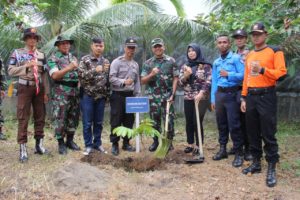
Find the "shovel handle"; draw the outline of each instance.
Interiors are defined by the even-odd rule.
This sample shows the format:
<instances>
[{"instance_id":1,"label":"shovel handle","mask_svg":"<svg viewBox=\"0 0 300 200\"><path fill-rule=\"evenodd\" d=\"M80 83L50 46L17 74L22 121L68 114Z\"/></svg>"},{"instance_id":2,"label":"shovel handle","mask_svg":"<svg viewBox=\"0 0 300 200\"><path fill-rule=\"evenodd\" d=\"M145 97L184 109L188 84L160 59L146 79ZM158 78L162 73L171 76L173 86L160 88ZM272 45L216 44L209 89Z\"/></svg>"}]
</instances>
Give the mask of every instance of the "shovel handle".
<instances>
[{"instance_id":1,"label":"shovel handle","mask_svg":"<svg viewBox=\"0 0 300 200\"><path fill-rule=\"evenodd\" d=\"M199 105L199 101L198 103L195 100L195 106L196 116L197 126L197 130L199 142L199 147L200 155L203 156L203 152L202 139L200 124L199 109L198 105Z\"/></svg>"},{"instance_id":2,"label":"shovel handle","mask_svg":"<svg viewBox=\"0 0 300 200\"><path fill-rule=\"evenodd\" d=\"M169 115L170 103L171 102L167 101L166 107L166 111L165 126L165 134L167 134L168 130L169 119Z\"/></svg>"}]
</instances>

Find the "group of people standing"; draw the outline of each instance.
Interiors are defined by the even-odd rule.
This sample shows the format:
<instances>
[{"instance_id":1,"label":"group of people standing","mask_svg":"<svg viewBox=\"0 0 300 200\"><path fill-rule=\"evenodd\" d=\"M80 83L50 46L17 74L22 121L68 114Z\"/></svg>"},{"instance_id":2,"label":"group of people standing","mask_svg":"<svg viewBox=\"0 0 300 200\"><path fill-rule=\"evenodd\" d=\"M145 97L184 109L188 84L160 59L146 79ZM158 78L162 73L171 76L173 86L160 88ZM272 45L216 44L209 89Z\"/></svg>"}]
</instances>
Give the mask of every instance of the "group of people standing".
<instances>
[{"instance_id":1,"label":"group of people standing","mask_svg":"<svg viewBox=\"0 0 300 200\"><path fill-rule=\"evenodd\" d=\"M249 51L246 47L248 34L243 29L236 30L232 36L238 49L235 53L231 51L230 35L219 35L216 40L216 45L220 53L220 57L216 59L212 65L205 60L199 45L193 43L188 45L186 54L187 62L179 69L174 58L165 55L165 44L161 38L156 38L151 41L151 48L154 56L146 61L140 70L139 66L133 58L137 48L137 40L132 37L126 39L124 46L124 54L110 62L103 55L105 44L103 38L92 38L91 43L91 53L78 60L70 51L71 45L75 42L64 35L58 36L54 45L58 48L48 59L36 47L41 38L34 28L25 29L23 39L25 43L25 48L15 50L10 57L8 71L9 75L18 77L18 101L17 106L18 128L18 142L20 146L20 162L28 161L27 147L27 130L31 106L33 108L35 148L35 154L47 154L47 150L43 145L45 117L45 104L50 96L49 85L47 78L48 72L52 84L51 99L53 110L55 136L58 142L58 154L67 154L67 148L74 150L81 150L74 140L75 131L79 123L80 110L82 115L83 135L85 146L84 154L88 155L93 149L103 153L107 153L102 144L101 135L103 127L104 109L106 101L110 101L110 118L111 130L110 141L112 145L111 151L114 156L119 154L119 137L113 134L113 129L121 125L129 128L133 128L134 118L133 113L126 113L125 104L126 97L139 96L141 92L141 85L146 85L145 92L150 102L150 117L154 122L154 128L161 132L161 120L165 120L166 112L169 112L168 132L167 137L172 140L174 136L174 108L172 103L168 111L165 104L174 102L177 85L184 88L184 109L186 121L187 146L183 152L199 156L199 140L197 132L197 126L195 106L199 107L202 142L204 141L203 119L207 109L215 110L219 135L220 150L213 156L213 160L220 160L228 157L228 153L236 155L231 165L235 167L243 166L243 160L253 160L251 165L243 170L243 174L261 172L262 140L265 144L264 148L268 165L266 184L271 187L276 184L275 166L279 159L277 142L275 137L276 129L276 96L275 89L276 81L287 73L283 54L281 49L270 47L266 44L267 32L262 23L257 23L252 26L250 34L255 50ZM128 138L124 136L122 149L130 152L135 151ZM156 136L148 151L156 151L159 142ZM226 148L229 138L229 132L233 143L232 149L228 152ZM172 144L169 150L174 149Z\"/></svg>"}]
</instances>

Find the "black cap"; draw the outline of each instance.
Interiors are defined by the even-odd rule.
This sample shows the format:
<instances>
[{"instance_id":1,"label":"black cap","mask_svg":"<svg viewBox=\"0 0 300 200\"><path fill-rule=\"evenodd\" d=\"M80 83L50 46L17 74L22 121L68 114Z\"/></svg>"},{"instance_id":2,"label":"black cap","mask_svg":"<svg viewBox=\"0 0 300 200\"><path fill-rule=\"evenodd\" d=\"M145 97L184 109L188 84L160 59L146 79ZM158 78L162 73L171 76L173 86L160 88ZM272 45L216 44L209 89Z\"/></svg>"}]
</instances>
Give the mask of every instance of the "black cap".
<instances>
[{"instance_id":1,"label":"black cap","mask_svg":"<svg viewBox=\"0 0 300 200\"><path fill-rule=\"evenodd\" d=\"M37 30L34 28L28 28L24 30L23 35L23 40L25 41L28 36L32 36L37 38L38 42L41 38L41 36L37 34Z\"/></svg>"},{"instance_id":2,"label":"black cap","mask_svg":"<svg viewBox=\"0 0 300 200\"><path fill-rule=\"evenodd\" d=\"M259 22L256 23L252 25L250 34L253 34L254 32L259 33L267 33L267 30L266 32L265 27L263 23Z\"/></svg>"},{"instance_id":3,"label":"black cap","mask_svg":"<svg viewBox=\"0 0 300 200\"><path fill-rule=\"evenodd\" d=\"M239 36L246 37L247 37L247 32L245 30L241 29L238 29L233 33L232 38L235 38Z\"/></svg>"},{"instance_id":4,"label":"black cap","mask_svg":"<svg viewBox=\"0 0 300 200\"><path fill-rule=\"evenodd\" d=\"M125 46L130 47L137 47L137 42L135 38L131 37L130 37L128 38L127 38L125 42Z\"/></svg>"},{"instance_id":5,"label":"black cap","mask_svg":"<svg viewBox=\"0 0 300 200\"><path fill-rule=\"evenodd\" d=\"M95 43L99 43L99 44L104 42L104 40L103 39L99 37L96 37L92 39L92 42Z\"/></svg>"}]
</instances>

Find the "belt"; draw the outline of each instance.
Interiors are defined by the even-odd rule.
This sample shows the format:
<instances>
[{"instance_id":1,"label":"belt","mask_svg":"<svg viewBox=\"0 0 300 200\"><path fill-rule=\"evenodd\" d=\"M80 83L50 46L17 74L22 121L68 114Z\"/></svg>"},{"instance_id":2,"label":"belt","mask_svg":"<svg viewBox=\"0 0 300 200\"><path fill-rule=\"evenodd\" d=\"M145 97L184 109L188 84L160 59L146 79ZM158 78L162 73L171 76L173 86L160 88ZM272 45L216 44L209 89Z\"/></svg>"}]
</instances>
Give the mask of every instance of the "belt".
<instances>
[{"instance_id":1,"label":"belt","mask_svg":"<svg viewBox=\"0 0 300 200\"><path fill-rule=\"evenodd\" d=\"M35 86L36 85L35 81L32 81L19 78L18 83L22 85L31 86ZM43 82L39 81L40 84Z\"/></svg>"},{"instance_id":2,"label":"belt","mask_svg":"<svg viewBox=\"0 0 300 200\"><path fill-rule=\"evenodd\" d=\"M133 91L112 91L113 94L117 94L124 97L129 97L133 96Z\"/></svg>"},{"instance_id":3,"label":"belt","mask_svg":"<svg viewBox=\"0 0 300 200\"><path fill-rule=\"evenodd\" d=\"M224 87L218 86L217 91L220 92L224 93L235 92L240 91L242 88L242 86L238 86L228 87Z\"/></svg>"},{"instance_id":4,"label":"belt","mask_svg":"<svg viewBox=\"0 0 300 200\"><path fill-rule=\"evenodd\" d=\"M255 88L248 88L248 94L255 95L260 95L268 93L275 91L275 86L270 86L272 87Z\"/></svg>"},{"instance_id":5,"label":"belt","mask_svg":"<svg viewBox=\"0 0 300 200\"><path fill-rule=\"evenodd\" d=\"M76 88L78 86L78 82L76 81L55 81L56 84L58 84L70 87Z\"/></svg>"}]
</instances>

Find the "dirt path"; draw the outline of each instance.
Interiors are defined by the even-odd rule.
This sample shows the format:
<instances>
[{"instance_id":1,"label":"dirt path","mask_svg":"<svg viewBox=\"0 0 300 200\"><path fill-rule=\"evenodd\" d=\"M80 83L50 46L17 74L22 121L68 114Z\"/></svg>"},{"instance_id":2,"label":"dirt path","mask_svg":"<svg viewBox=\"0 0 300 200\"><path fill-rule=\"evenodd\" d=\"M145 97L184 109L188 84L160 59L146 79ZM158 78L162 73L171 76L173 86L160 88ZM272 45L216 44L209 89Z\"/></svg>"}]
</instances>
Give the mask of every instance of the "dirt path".
<instances>
[{"instance_id":1,"label":"dirt path","mask_svg":"<svg viewBox=\"0 0 300 200\"><path fill-rule=\"evenodd\" d=\"M108 155L103 155L96 153L86 158L79 152L71 152L65 157L57 154L56 144L51 141L50 149L53 153L48 156L33 155L33 143L29 144L30 149L29 153L30 159L27 164L19 164L17 159L18 148L12 139L0 144L0 199L123 199L169 199L173 200L182 199L214 199L218 200L233 199L262 200L266 199L287 200L295 200L300 199L300 178L279 169L278 174L278 185L272 189L265 187L265 175L266 167L264 162L263 173L254 175L250 177L241 174L241 168L233 168L231 164L233 157L217 162L210 159L217 148L215 138L208 138L205 147L205 163L197 165L185 165L182 159L185 155L182 151L184 147L183 141L176 141L175 149L168 157L166 161L158 161L152 158L150 153L146 151L139 154L122 153L118 158ZM146 172L130 171L127 163L140 166L155 166ZM146 140L144 149L148 146L151 140ZM135 162L137 159L142 162Z\"/></svg>"}]
</instances>

